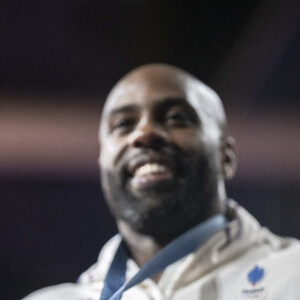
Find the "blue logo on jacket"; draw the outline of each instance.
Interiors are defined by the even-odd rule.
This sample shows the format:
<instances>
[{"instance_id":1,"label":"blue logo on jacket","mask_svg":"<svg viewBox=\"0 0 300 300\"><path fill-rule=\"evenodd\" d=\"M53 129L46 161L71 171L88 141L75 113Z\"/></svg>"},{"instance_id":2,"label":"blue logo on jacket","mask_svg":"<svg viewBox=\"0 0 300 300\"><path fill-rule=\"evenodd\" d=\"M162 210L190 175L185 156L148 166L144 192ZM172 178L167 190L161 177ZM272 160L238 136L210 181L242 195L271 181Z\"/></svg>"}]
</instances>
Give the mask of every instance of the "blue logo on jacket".
<instances>
[{"instance_id":1,"label":"blue logo on jacket","mask_svg":"<svg viewBox=\"0 0 300 300\"><path fill-rule=\"evenodd\" d=\"M264 269L262 268L257 267L259 266L255 266L248 274L248 279L251 284L254 285L263 278L264 274Z\"/></svg>"}]
</instances>

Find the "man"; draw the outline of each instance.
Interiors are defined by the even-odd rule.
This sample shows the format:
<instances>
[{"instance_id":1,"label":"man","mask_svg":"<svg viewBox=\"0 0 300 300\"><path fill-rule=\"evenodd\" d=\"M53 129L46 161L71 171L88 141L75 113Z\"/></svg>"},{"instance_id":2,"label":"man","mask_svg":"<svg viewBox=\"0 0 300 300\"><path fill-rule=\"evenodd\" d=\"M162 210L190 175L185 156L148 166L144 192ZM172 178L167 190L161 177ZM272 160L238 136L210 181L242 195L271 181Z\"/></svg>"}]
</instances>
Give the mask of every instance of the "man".
<instances>
[{"instance_id":1,"label":"man","mask_svg":"<svg viewBox=\"0 0 300 300\"><path fill-rule=\"evenodd\" d=\"M99 135L101 146L100 156L101 180L107 202L115 218L120 234L111 239L101 251L98 262L81 275L77 284L66 284L41 290L29 296L25 300L69 299L76 300L136 299L213 300L251 299L290 300L300 299L300 269L298 265L300 258L300 244L296 240L277 237L259 225L255 219L234 201L227 199L224 182L235 174L236 164L233 138L227 136L225 114L220 100L216 93L193 76L177 68L161 64L152 64L135 69L118 82L109 95L103 110Z\"/></svg>"}]
</instances>

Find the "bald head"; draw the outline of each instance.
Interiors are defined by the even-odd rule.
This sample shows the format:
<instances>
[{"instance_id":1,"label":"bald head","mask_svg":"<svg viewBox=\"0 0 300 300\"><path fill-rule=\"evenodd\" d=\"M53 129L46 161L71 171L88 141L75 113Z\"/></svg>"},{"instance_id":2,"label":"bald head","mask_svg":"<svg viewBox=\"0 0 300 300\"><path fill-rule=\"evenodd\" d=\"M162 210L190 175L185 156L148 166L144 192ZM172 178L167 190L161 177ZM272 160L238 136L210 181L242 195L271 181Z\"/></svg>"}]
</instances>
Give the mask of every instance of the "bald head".
<instances>
[{"instance_id":1,"label":"bald head","mask_svg":"<svg viewBox=\"0 0 300 300\"><path fill-rule=\"evenodd\" d=\"M124 222L135 230L155 236L164 235L166 239L177 236L192 226L223 210L226 196L224 184L232 160L231 149L224 131L226 120L224 110L219 97L214 91L190 74L177 68L162 64L151 64L137 68L126 75L114 86L107 99L103 111L100 129L100 137L101 147L100 158L102 186L109 205L119 224Z\"/></svg>"},{"instance_id":2,"label":"bald head","mask_svg":"<svg viewBox=\"0 0 300 300\"><path fill-rule=\"evenodd\" d=\"M179 68L165 64L157 64L149 64L141 66L131 71L119 80L108 95L104 109L104 114L115 105L117 99L130 90L136 93L137 89L142 85L147 85L151 90L154 87L164 87L165 89L172 88L175 84L184 93L186 93L191 103L196 110L216 125L223 134L226 124L226 115L221 101L216 92L191 74Z\"/></svg>"}]
</instances>

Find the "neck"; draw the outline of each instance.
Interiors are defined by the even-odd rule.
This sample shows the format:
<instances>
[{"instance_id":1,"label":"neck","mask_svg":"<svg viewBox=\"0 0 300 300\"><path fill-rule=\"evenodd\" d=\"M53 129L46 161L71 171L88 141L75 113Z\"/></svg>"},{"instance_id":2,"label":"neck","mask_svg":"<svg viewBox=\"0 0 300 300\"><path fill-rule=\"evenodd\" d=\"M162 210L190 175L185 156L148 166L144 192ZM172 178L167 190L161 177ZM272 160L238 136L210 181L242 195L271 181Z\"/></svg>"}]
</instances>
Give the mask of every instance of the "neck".
<instances>
[{"instance_id":1,"label":"neck","mask_svg":"<svg viewBox=\"0 0 300 300\"><path fill-rule=\"evenodd\" d=\"M211 201L211 203L214 203L206 213L207 214L200 215L195 218L194 222L190 222L189 225L184 228L180 231L173 232L169 230L165 231L160 231L158 235L152 235L143 233L137 230L128 223L121 219L117 219L117 226L125 242L132 257L139 266L143 265L153 257L158 252L165 246L173 240L188 230L200 223L219 213L221 213L225 215L226 211L225 201L221 201L219 197L217 201Z\"/></svg>"},{"instance_id":2,"label":"neck","mask_svg":"<svg viewBox=\"0 0 300 300\"><path fill-rule=\"evenodd\" d=\"M142 266L164 247L165 243L162 243L158 241L153 237L149 235L143 234L135 230L127 223L121 220L117 221L118 229L126 243L127 246L132 257L139 266Z\"/></svg>"},{"instance_id":3,"label":"neck","mask_svg":"<svg viewBox=\"0 0 300 300\"><path fill-rule=\"evenodd\" d=\"M136 230L126 222L122 220L118 220L117 223L118 228L125 242L132 257L136 263L140 266L142 266L153 257L164 247L176 238L188 230L208 219L218 213L222 211L218 211L209 215L204 219L199 222L197 222L184 230L183 232L179 233L175 236L166 234L166 235L153 236L151 235L142 233Z\"/></svg>"}]
</instances>

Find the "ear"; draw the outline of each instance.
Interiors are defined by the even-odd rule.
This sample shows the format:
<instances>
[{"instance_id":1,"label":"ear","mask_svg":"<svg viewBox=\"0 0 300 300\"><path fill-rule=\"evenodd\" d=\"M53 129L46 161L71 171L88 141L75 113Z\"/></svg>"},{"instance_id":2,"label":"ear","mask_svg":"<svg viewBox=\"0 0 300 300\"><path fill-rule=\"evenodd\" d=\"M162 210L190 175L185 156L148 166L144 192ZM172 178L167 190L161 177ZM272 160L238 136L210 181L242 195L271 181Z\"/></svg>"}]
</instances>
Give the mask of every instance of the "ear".
<instances>
[{"instance_id":1,"label":"ear","mask_svg":"<svg viewBox=\"0 0 300 300\"><path fill-rule=\"evenodd\" d=\"M233 137L229 136L223 138L222 149L222 167L223 175L225 179L230 179L235 175L237 168L237 161L235 147L235 141Z\"/></svg>"}]
</instances>

